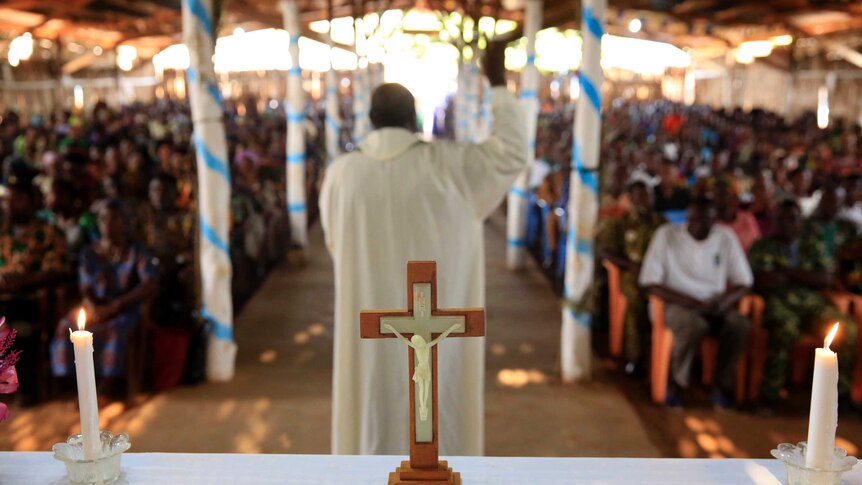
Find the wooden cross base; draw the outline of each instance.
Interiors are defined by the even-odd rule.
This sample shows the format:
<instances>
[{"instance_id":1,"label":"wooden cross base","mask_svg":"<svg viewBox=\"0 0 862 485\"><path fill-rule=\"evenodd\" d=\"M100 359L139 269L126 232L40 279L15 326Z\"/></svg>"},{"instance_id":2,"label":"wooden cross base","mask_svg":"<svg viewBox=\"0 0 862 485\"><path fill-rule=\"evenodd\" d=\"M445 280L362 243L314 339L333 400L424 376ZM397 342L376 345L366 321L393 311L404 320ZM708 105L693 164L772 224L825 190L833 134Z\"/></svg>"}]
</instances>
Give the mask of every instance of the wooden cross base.
<instances>
[{"instance_id":1,"label":"wooden cross base","mask_svg":"<svg viewBox=\"0 0 862 485\"><path fill-rule=\"evenodd\" d=\"M411 467L409 461L402 461L400 466L396 471L389 474L389 478L388 485L461 485L460 473L452 471L446 461L439 461L437 469L429 468L416 469Z\"/></svg>"}]
</instances>

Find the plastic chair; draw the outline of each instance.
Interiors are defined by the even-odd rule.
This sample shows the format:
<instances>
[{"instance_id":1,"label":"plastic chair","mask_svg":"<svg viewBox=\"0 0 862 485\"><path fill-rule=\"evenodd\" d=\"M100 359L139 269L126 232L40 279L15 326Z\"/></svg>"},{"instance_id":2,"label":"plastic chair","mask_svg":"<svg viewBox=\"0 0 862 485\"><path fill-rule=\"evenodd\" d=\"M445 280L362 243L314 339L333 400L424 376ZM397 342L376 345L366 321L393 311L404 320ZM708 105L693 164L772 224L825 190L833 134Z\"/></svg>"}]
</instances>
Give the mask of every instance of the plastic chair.
<instances>
[{"instance_id":1,"label":"plastic chair","mask_svg":"<svg viewBox=\"0 0 862 485\"><path fill-rule=\"evenodd\" d=\"M651 394L654 402L663 404L665 400L674 339L673 332L665 326L664 313L665 302L657 295L649 295L649 304L652 323L651 378ZM718 340L708 335L701 343L702 369L702 381L708 385L713 382L718 350ZM735 397L737 402L744 402L746 391L745 385L748 356L748 351L740 358L737 369ZM752 310L753 304L750 296L745 296L740 300L739 310L742 315L749 316Z\"/></svg>"},{"instance_id":2,"label":"plastic chair","mask_svg":"<svg viewBox=\"0 0 862 485\"><path fill-rule=\"evenodd\" d=\"M758 397L763 378L768 346L769 333L763 324L763 314L765 303L762 297L757 295L751 295L752 305L752 329L749 341L751 358L748 385L748 398L755 401ZM813 360L811 356L816 348L822 346L822 340L817 336L803 333L797 341L792 352L790 375L790 381L795 384L806 382L813 370ZM845 292L835 291L827 291L822 294L841 312L852 316L857 324L862 323L862 297ZM857 402L862 401L862 361L858 357L862 351L862 333L857 339L857 360L855 368L851 393L853 399Z\"/></svg>"},{"instance_id":3,"label":"plastic chair","mask_svg":"<svg viewBox=\"0 0 862 485\"><path fill-rule=\"evenodd\" d=\"M618 357L622 352L624 333L624 326L625 314L628 302L626 297L621 290L621 271L619 267L607 259L603 259L602 264L606 268L608 276L609 302L609 351L611 356Z\"/></svg>"}]
</instances>

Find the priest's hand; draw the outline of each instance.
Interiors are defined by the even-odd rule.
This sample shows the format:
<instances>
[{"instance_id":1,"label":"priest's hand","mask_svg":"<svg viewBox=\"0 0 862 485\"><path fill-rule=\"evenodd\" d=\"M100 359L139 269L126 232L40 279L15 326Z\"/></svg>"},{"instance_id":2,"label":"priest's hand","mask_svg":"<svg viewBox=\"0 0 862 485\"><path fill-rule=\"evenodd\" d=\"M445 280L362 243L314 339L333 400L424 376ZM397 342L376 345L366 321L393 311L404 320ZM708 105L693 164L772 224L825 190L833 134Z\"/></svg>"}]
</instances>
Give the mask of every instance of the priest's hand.
<instances>
[{"instance_id":1,"label":"priest's hand","mask_svg":"<svg viewBox=\"0 0 862 485\"><path fill-rule=\"evenodd\" d=\"M482 62L483 71L489 82L492 87L505 85L505 54L506 42L492 40L487 44Z\"/></svg>"}]
</instances>

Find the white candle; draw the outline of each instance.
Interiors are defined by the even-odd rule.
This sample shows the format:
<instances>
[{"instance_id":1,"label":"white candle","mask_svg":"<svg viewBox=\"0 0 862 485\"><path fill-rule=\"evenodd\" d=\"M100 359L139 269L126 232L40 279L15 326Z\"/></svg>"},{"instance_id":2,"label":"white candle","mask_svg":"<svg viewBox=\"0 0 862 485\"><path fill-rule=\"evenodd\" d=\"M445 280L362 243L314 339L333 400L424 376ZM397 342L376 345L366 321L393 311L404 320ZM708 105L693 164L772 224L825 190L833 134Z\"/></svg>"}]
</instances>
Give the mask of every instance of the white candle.
<instances>
[{"instance_id":1,"label":"white candle","mask_svg":"<svg viewBox=\"0 0 862 485\"><path fill-rule=\"evenodd\" d=\"M101 446L93 353L93 334L85 330L86 314L83 308L79 311L77 325L79 330L74 332L70 331L71 340L74 346L75 362L83 446L84 460L93 460L101 457Z\"/></svg>"},{"instance_id":2,"label":"white candle","mask_svg":"<svg viewBox=\"0 0 862 485\"><path fill-rule=\"evenodd\" d=\"M836 323L824 341L824 347L816 350L807 444L806 461L806 467L826 470L830 469L833 457L837 425L838 399L838 378L839 374L837 354L829 348L840 324Z\"/></svg>"}]
</instances>

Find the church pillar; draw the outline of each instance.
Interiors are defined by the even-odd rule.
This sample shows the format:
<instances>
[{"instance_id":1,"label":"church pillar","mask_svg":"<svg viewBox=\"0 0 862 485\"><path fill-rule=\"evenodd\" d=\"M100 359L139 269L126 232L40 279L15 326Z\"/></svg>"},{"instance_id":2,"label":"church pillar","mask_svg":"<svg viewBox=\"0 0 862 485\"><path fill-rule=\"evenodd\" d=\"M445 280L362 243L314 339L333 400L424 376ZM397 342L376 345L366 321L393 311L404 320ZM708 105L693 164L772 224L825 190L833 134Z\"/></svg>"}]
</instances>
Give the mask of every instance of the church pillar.
<instances>
[{"instance_id":1,"label":"church pillar","mask_svg":"<svg viewBox=\"0 0 862 485\"><path fill-rule=\"evenodd\" d=\"M183 39L189 50L190 61L187 76L194 133L193 137L197 160L199 226L201 235L200 260L202 287L202 314L213 328L208 346L206 372L210 381L227 381L233 378L236 348L232 335L233 313L231 295L231 281L232 271L229 246L229 213L231 189L223 115L224 111L221 95L215 77L213 62L216 28L212 0L184 0L182 4Z\"/></svg>"},{"instance_id":2,"label":"church pillar","mask_svg":"<svg viewBox=\"0 0 862 485\"><path fill-rule=\"evenodd\" d=\"M284 107L287 119L286 166L287 207L289 219L291 239L294 244L305 247L307 243L307 208L305 188L306 155L304 126L305 118L305 94L303 88L302 71L299 62L300 55L299 50L300 27L296 0L281 0L280 5L283 15L284 26L289 35L289 52L291 59L291 67L288 72L287 85L287 93Z\"/></svg>"},{"instance_id":3,"label":"church pillar","mask_svg":"<svg viewBox=\"0 0 862 485\"><path fill-rule=\"evenodd\" d=\"M539 103L537 94L538 84L538 72L535 66L536 52L536 36L542 21L543 2L539 0L528 0L525 5L524 34L527 40L527 61L521 74L520 98L526 121L526 133L528 134L527 167L518 177L509 191L507 203L507 265L509 269L523 269L526 262L526 237L528 208L529 176L535 157L537 119L539 112Z\"/></svg>"},{"instance_id":4,"label":"church pillar","mask_svg":"<svg viewBox=\"0 0 862 485\"><path fill-rule=\"evenodd\" d=\"M371 130L369 115L371 91L369 77L369 66L367 58L367 42L364 30L364 24L362 18L356 18L354 23L355 35L355 52L357 56L357 68L354 72L352 85L354 121L353 130L353 144L357 146Z\"/></svg>"},{"instance_id":5,"label":"church pillar","mask_svg":"<svg viewBox=\"0 0 862 485\"><path fill-rule=\"evenodd\" d=\"M338 89L338 80L335 69L332 62L333 41L332 40L332 16L330 15L329 33L327 37L330 57L330 67L325 76L326 87L325 92L325 127L326 147L328 162L334 160L340 153L340 131L341 127L339 110Z\"/></svg>"},{"instance_id":6,"label":"church pillar","mask_svg":"<svg viewBox=\"0 0 862 485\"><path fill-rule=\"evenodd\" d=\"M568 382L591 377L591 314L583 309L582 299L593 282L594 266L594 236L599 200L599 169L603 72L601 65L601 40L604 33L603 25L607 0L582 0L582 35L583 44L582 64L579 77L581 92L578 102L574 126L567 237L563 319L561 334L561 357L563 382Z\"/></svg>"}]
</instances>

